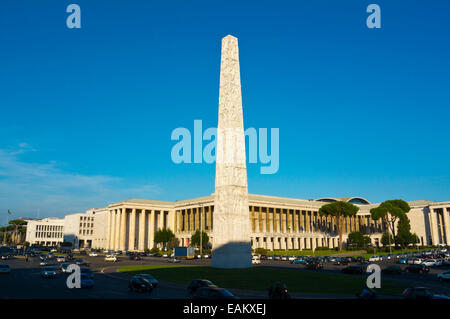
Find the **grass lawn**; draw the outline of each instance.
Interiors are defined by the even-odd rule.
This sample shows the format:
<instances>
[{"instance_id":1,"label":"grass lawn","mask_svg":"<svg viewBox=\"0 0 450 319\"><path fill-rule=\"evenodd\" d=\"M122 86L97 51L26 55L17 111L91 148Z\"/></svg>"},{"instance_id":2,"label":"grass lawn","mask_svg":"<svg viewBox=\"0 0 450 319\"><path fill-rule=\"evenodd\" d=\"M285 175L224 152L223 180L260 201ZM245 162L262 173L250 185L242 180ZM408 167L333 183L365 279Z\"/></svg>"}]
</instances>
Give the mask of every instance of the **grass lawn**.
<instances>
[{"instance_id":1,"label":"grass lawn","mask_svg":"<svg viewBox=\"0 0 450 319\"><path fill-rule=\"evenodd\" d=\"M268 250L267 255L275 255L296 256L328 256L336 254L340 253L339 252L335 250L317 250L313 252L312 250L276 250L274 251L269 251Z\"/></svg>"},{"instance_id":2,"label":"grass lawn","mask_svg":"<svg viewBox=\"0 0 450 319\"><path fill-rule=\"evenodd\" d=\"M361 291L365 285L366 277L338 274L333 274L317 271L301 271L293 269L283 269L256 267L247 269L219 269L202 266L174 265L142 265L137 266L128 266L119 268L119 272L128 273L131 275L137 273L147 273L152 275L156 278L164 281L188 284L193 279L208 279L217 285L226 288L230 288L254 290L267 290L269 286L277 281L285 282L290 292L312 293L345 294L354 294ZM406 286L401 282L382 280L380 293L391 294L400 294Z\"/></svg>"}]
</instances>

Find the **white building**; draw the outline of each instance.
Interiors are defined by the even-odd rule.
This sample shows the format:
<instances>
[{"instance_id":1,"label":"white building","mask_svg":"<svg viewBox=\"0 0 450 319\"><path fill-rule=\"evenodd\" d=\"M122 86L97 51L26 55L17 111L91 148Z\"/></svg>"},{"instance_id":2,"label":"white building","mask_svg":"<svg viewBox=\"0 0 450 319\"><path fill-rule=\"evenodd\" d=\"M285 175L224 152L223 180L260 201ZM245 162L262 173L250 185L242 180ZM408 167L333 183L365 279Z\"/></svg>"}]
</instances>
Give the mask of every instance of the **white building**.
<instances>
[{"instance_id":1,"label":"white building","mask_svg":"<svg viewBox=\"0 0 450 319\"><path fill-rule=\"evenodd\" d=\"M26 240L31 244L36 244L46 246L55 246L63 242L64 232L64 219L58 218L46 218L38 220L27 220L27 225Z\"/></svg>"}]
</instances>

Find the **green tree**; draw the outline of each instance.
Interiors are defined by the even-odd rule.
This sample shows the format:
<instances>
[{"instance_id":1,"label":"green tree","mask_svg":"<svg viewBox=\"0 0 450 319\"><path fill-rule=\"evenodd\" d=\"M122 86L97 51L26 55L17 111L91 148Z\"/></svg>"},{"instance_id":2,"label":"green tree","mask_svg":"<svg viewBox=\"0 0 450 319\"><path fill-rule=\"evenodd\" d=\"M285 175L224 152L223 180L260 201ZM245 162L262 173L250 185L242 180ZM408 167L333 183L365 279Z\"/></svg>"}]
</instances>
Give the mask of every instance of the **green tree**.
<instances>
[{"instance_id":1,"label":"green tree","mask_svg":"<svg viewBox=\"0 0 450 319\"><path fill-rule=\"evenodd\" d=\"M263 248L256 248L255 250L255 254L262 255L267 255L267 249Z\"/></svg>"},{"instance_id":2,"label":"green tree","mask_svg":"<svg viewBox=\"0 0 450 319\"><path fill-rule=\"evenodd\" d=\"M344 228L344 218L350 216L354 216L358 212L359 208L351 203L346 202L342 201L337 201L332 203L324 205L319 210L319 214L322 216L328 216L332 217L336 219L339 237L339 250L342 251L342 240Z\"/></svg>"},{"instance_id":3,"label":"green tree","mask_svg":"<svg viewBox=\"0 0 450 319\"><path fill-rule=\"evenodd\" d=\"M171 239L167 244L168 249L172 249L179 246L179 242L180 242L178 238L175 237Z\"/></svg>"},{"instance_id":4,"label":"green tree","mask_svg":"<svg viewBox=\"0 0 450 319\"><path fill-rule=\"evenodd\" d=\"M410 232L411 228L409 219L406 214L404 216L400 217L399 221L397 225L397 231L396 244L397 244L402 247L406 247L410 244L414 243L415 239L413 236L415 236Z\"/></svg>"},{"instance_id":5,"label":"green tree","mask_svg":"<svg viewBox=\"0 0 450 319\"><path fill-rule=\"evenodd\" d=\"M353 245L357 247L366 247L371 241L370 237L368 236L364 236L361 232L357 231L353 232L351 232L348 237L348 241L350 245Z\"/></svg>"},{"instance_id":6,"label":"green tree","mask_svg":"<svg viewBox=\"0 0 450 319\"><path fill-rule=\"evenodd\" d=\"M198 229L191 237L191 245L195 247L200 247L200 232ZM202 232L202 249L207 248L209 243L209 237L207 233L203 231Z\"/></svg>"},{"instance_id":7,"label":"green tree","mask_svg":"<svg viewBox=\"0 0 450 319\"><path fill-rule=\"evenodd\" d=\"M391 232L395 243L396 234L395 233L395 222L400 218L405 215L410 211L410 207L408 203L404 201L399 199L393 200L388 200L382 203L377 207L370 210L371 215L372 219L377 220L381 219L385 224Z\"/></svg>"},{"instance_id":8,"label":"green tree","mask_svg":"<svg viewBox=\"0 0 450 319\"><path fill-rule=\"evenodd\" d=\"M383 246L388 246L395 242L394 241L392 236L391 233L388 232L384 232L381 239L381 244L382 242Z\"/></svg>"},{"instance_id":9,"label":"green tree","mask_svg":"<svg viewBox=\"0 0 450 319\"><path fill-rule=\"evenodd\" d=\"M163 247L167 247L167 245L174 237L175 239L175 234L169 229L158 229L154 236L154 240L155 244L162 244Z\"/></svg>"}]
</instances>

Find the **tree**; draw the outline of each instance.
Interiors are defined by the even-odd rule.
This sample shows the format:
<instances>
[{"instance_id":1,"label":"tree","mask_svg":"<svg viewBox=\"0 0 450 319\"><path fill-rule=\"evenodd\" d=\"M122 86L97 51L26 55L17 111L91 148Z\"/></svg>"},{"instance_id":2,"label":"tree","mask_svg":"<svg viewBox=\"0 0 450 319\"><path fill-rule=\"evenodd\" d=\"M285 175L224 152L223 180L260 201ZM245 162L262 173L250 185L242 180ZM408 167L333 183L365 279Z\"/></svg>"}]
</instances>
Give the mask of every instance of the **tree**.
<instances>
[{"instance_id":1,"label":"tree","mask_svg":"<svg viewBox=\"0 0 450 319\"><path fill-rule=\"evenodd\" d=\"M395 222L400 218L405 215L410 211L410 207L408 203L399 199L394 200L388 200L382 203L377 207L370 210L371 215L372 219L377 220L381 219L387 226L391 232L395 243L396 234L395 233Z\"/></svg>"},{"instance_id":2,"label":"tree","mask_svg":"<svg viewBox=\"0 0 450 319\"><path fill-rule=\"evenodd\" d=\"M178 238L175 237L171 239L167 244L168 249L172 249L179 246L179 242L180 242Z\"/></svg>"},{"instance_id":3,"label":"tree","mask_svg":"<svg viewBox=\"0 0 450 319\"><path fill-rule=\"evenodd\" d=\"M394 241L392 236L391 233L388 232L384 232L381 239L381 244L382 242L383 246L388 246L395 242Z\"/></svg>"},{"instance_id":4,"label":"tree","mask_svg":"<svg viewBox=\"0 0 450 319\"><path fill-rule=\"evenodd\" d=\"M175 239L175 234L169 229L158 229L154 236L154 242L157 244L161 244L164 246L162 247L167 247L167 243L169 243L174 237Z\"/></svg>"},{"instance_id":5,"label":"tree","mask_svg":"<svg viewBox=\"0 0 450 319\"><path fill-rule=\"evenodd\" d=\"M399 221L397 225L397 233L396 244L400 245L401 247L405 247L409 245L410 244L415 242L416 238L412 237L415 236L410 232L411 228L409 219L406 214L404 216L400 217Z\"/></svg>"},{"instance_id":6,"label":"tree","mask_svg":"<svg viewBox=\"0 0 450 319\"><path fill-rule=\"evenodd\" d=\"M368 236L364 236L361 232L357 231L353 232L351 232L348 237L348 240L349 244L354 245L357 247L366 247L371 241L370 237Z\"/></svg>"},{"instance_id":7,"label":"tree","mask_svg":"<svg viewBox=\"0 0 450 319\"><path fill-rule=\"evenodd\" d=\"M319 210L319 214L322 216L329 216L333 217L337 221L337 225L339 237L339 250L342 251L342 239L344 228L344 217L353 216L358 212L359 208L351 203L346 202L342 201L338 201L322 206Z\"/></svg>"},{"instance_id":8,"label":"tree","mask_svg":"<svg viewBox=\"0 0 450 319\"><path fill-rule=\"evenodd\" d=\"M191 242L192 246L199 247L200 247L200 232L198 229L191 237ZM205 248L207 248L209 243L209 237L206 232L202 231L202 249Z\"/></svg>"}]
</instances>

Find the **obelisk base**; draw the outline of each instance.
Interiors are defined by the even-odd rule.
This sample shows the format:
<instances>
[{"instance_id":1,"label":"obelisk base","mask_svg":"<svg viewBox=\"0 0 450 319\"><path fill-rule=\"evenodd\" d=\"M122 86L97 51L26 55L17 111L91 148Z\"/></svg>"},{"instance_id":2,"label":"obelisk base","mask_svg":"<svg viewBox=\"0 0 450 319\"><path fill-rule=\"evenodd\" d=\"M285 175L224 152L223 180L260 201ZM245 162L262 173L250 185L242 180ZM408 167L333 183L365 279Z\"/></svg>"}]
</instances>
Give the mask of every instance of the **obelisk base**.
<instances>
[{"instance_id":1,"label":"obelisk base","mask_svg":"<svg viewBox=\"0 0 450 319\"><path fill-rule=\"evenodd\" d=\"M215 268L224 268L228 269L239 268L248 268L252 267L252 261L251 246L250 242L248 243L238 242L240 243L229 243L217 248L212 251L212 257L211 266Z\"/></svg>"}]
</instances>

